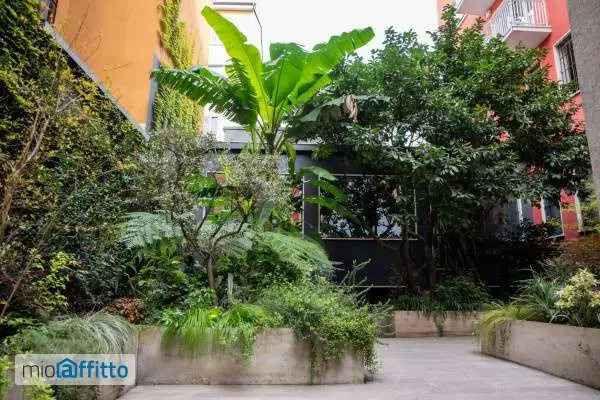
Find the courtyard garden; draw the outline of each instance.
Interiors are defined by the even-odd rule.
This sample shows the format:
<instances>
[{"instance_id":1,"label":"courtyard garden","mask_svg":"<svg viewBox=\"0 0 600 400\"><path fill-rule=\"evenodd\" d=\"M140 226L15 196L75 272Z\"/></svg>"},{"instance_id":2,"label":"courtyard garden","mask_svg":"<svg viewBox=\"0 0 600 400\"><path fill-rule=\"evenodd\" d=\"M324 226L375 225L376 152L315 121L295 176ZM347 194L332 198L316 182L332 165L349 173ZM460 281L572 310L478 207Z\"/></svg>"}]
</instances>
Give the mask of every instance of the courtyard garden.
<instances>
[{"instance_id":1,"label":"courtyard garden","mask_svg":"<svg viewBox=\"0 0 600 400\"><path fill-rule=\"evenodd\" d=\"M143 135L47 33L36 0L0 1L0 398L14 392L13 380L15 354L137 354L139 377L147 384L362 383L375 379L387 367L377 356L381 336L441 336L478 334L487 352L502 357L490 348L508 341L510 323L523 320L566 327L600 328L600 243L597 202L588 184L591 175L584 126L573 122L578 106L571 102L572 89L550 79L540 49L509 48L501 39L485 40L481 25L461 30L454 8L446 8L443 25L426 45L412 32L386 31L384 44L365 59L355 53L375 37L370 27L337 34L310 50L296 43L272 43L266 61L235 25L208 6L201 13L221 41L230 59L223 77L202 66L192 68L185 55L190 49L168 22L179 24L174 0L164 6L163 43L173 62L153 70L151 77L158 85L155 123ZM552 234L556 221L507 223L506 206L516 199L559 199L562 193L579 195L587 234L577 241L562 241ZM376 293L368 281L372 254L341 269L324 244L325 237L360 237L386 253L393 289ZM227 117L247 132L247 144L236 152L209 134L198 134L199 114L204 106ZM106 395L102 386L51 386L41 381L25 387L19 395L29 400L118 398L125 390ZM329 171L327 161L335 158L361 169L361 181ZM307 205L318 207L320 231L304 231ZM292 355L300 375L270 359L279 352ZM298 143L311 143L311 166L298 163ZM566 374L568 378L598 388L600 381ZM178 376L172 371L189 367L197 375ZM594 344L588 354L598 354Z\"/></svg>"}]
</instances>

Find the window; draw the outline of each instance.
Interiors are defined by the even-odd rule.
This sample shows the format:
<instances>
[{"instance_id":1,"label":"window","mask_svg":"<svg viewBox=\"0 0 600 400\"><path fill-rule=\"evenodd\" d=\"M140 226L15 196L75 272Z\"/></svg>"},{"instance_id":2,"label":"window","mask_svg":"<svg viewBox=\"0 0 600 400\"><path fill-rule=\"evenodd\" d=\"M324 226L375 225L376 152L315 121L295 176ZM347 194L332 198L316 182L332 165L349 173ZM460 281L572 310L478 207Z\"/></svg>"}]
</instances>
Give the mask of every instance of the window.
<instances>
[{"instance_id":1,"label":"window","mask_svg":"<svg viewBox=\"0 0 600 400\"><path fill-rule=\"evenodd\" d=\"M568 34L561 42L556 45L556 50L557 54L560 79L563 84L571 84L577 91L579 88L576 64L571 34Z\"/></svg>"},{"instance_id":2,"label":"window","mask_svg":"<svg viewBox=\"0 0 600 400\"><path fill-rule=\"evenodd\" d=\"M564 234L563 230L561 208L560 202L552 199L544 198L541 202L541 207L542 221L550 226L550 237L556 236L560 236Z\"/></svg>"}]
</instances>

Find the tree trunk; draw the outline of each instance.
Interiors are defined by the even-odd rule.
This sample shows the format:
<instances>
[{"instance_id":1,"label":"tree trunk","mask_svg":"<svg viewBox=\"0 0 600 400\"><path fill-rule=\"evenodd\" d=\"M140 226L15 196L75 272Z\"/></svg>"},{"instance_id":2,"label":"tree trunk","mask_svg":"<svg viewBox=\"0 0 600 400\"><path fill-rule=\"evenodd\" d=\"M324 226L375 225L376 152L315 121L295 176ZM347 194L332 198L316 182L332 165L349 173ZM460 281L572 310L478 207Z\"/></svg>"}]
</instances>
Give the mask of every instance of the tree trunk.
<instances>
[{"instance_id":1,"label":"tree trunk","mask_svg":"<svg viewBox=\"0 0 600 400\"><path fill-rule=\"evenodd\" d=\"M402 277L406 285L407 289L410 293L414 293L416 288L414 277L414 270L415 264L412 259L410 251L410 243L408 235L408 226L402 226L402 260L404 268L403 269L404 273Z\"/></svg>"},{"instance_id":2,"label":"tree trunk","mask_svg":"<svg viewBox=\"0 0 600 400\"><path fill-rule=\"evenodd\" d=\"M430 288L433 288L437 282L437 274L435 262L435 240L434 236L436 220L436 212L432 210L430 205L427 209L427 215L425 220L424 239L424 252L425 270L427 274Z\"/></svg>"},{"instance_id":3,"label":"tree trunk","mask_svg":"<svg viewBox=\"0 0 600 400\"><path fill-rule=\"evenodd\" d=\"M218 306L218 299L216 283L214 267L212 256L208 255L206 262L206 267L208 278L209 288L212 290L213 294L213 304L215 307Z\"/></svg>"}]
</instances>

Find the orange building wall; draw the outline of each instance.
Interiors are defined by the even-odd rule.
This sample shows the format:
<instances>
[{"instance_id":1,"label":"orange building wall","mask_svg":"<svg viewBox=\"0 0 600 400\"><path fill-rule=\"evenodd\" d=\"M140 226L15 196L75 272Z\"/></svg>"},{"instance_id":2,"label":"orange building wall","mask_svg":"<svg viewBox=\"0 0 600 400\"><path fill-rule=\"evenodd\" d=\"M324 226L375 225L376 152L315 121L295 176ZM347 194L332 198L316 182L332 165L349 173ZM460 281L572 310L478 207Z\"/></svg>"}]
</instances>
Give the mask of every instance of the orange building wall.
<instances>
[{"instance_id":1,"label":"orange building wall","mask_svg":"<svg viewBox=\"0 0 600 400\"><path fill-rule=\"evenodd\" d=\"M99 80L102 84L135 121L143 127L150 120L151 86L150 73L155 66L155 60L165 60L159 41L160 8L163 0L59 0L54 27L80 59ZM182 0L181 9L181 20L185 22L194 45L197 64L207 65L208 41L208 28L199 14L203 6L212 2L205 0Z\"/></svg>"}]
</instances>

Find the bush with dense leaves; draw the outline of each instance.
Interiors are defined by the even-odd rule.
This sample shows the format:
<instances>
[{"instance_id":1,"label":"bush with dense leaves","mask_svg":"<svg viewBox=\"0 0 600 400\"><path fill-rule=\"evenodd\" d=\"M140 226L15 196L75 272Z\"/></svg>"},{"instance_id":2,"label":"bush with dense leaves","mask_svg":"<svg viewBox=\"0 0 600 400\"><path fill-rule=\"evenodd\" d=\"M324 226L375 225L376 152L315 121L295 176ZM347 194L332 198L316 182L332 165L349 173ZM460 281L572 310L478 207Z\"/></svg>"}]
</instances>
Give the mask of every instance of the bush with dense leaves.
<instances>
[{"instance_id":1,"label":"bush with dense leaves","mask_svg":"<svg viewBox=\"0 0 600 400\"><path fill-rule=\"evenodd\" d=\"M354 352L363 361L365 366L371 370L376 368L375 346L378 335L378 321L383 318L383 312L379 308L361 303L359 296L348 289L321 280L315 282L285 283L272 286L263 292L257 303L270 312L281 316L283 326L292 328L298 338L310 341L313 351L313 366L317 371L329 361L339 360L346 350Z\"/></svg>"}]
</instances>

